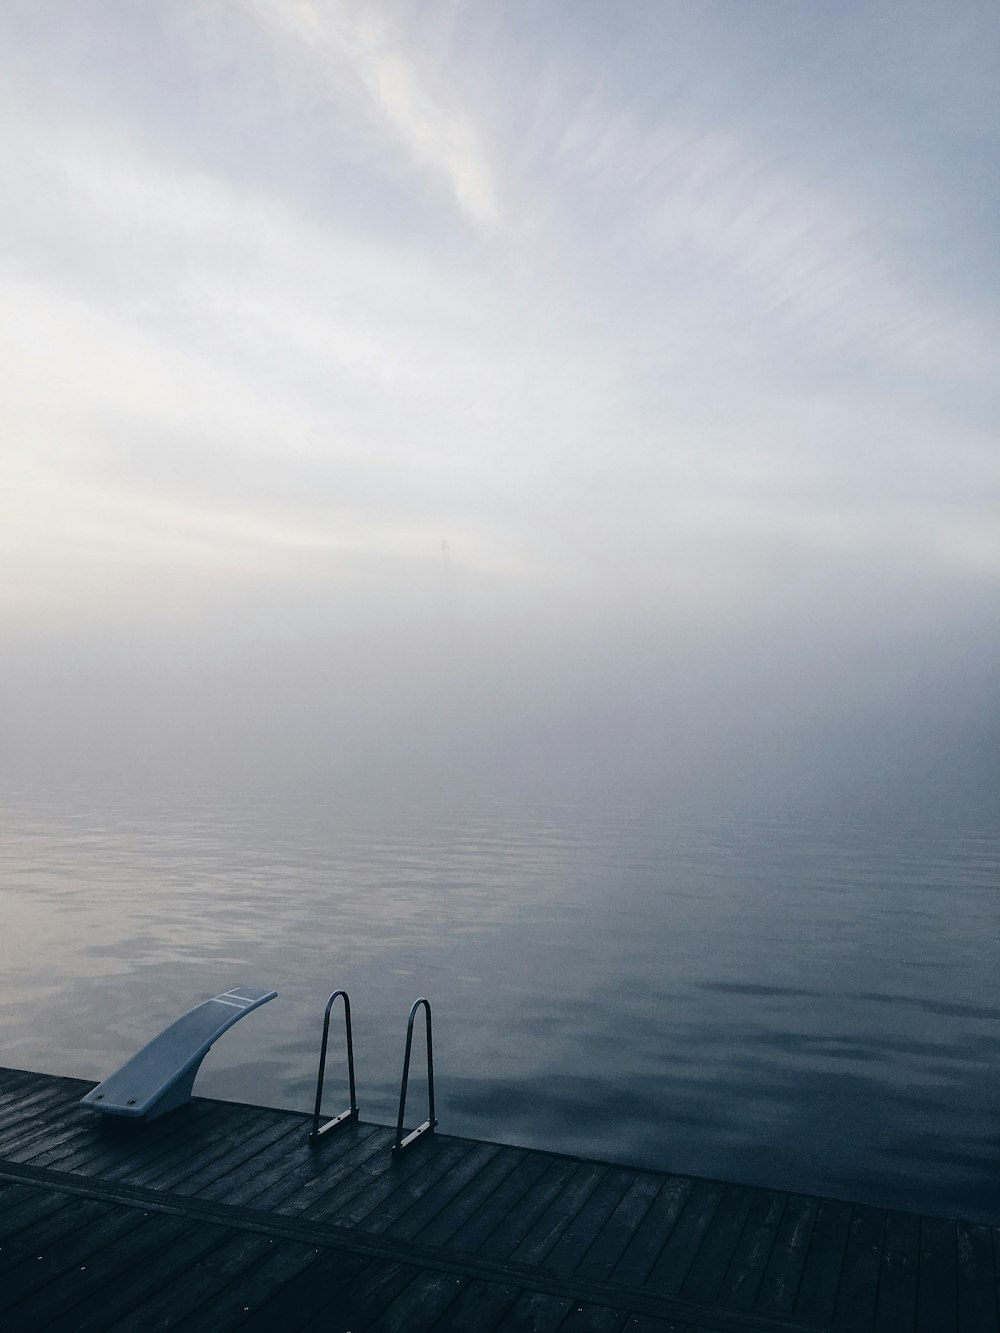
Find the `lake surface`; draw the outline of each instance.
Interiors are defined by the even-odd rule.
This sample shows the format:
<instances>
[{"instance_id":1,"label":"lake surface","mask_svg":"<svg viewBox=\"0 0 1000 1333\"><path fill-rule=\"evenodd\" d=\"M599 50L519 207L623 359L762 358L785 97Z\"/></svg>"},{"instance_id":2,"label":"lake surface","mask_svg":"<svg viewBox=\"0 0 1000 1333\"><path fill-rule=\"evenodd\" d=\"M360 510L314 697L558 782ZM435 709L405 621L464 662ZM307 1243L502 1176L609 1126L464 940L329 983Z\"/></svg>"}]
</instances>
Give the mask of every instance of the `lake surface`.
<instances>
[{"instance_id":1,"label":"lake surface","mask_svg":"<svg viewBox=\"0 0 1000 1333\"><path fill-rule=\"evenodd\" d=\"M311 1110L323 1006L330 990L344 986L352 996L362 1115L394 1122L406 1015L418 993L433 1001L440 1127L445 1131L707 1175L1000 1222L1000 1123L997 913L1000 890L1000 837L988 830L922 822L881 825L781 819L712 819L654 810L508 806L447 814L374 815L267 801L105 802L6 795L1 802L0 947L3 1064L98 1080L192 1003L236 984L272 985L281 997L229 1032L205 1061L196 1089L203 1094ZM424 1116L420 1080L411 1085L411 1125ZM328 1109L342 1109L334 1052Z\"/></svg>"}]
</instances>

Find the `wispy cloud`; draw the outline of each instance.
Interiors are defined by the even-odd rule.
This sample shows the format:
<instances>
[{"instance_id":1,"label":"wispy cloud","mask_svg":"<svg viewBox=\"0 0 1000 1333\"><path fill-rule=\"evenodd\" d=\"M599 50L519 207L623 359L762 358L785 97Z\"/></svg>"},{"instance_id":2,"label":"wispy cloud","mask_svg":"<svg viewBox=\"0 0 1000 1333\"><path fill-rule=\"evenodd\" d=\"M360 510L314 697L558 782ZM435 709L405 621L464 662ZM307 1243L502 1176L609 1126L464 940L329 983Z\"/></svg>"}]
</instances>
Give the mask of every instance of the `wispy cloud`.
<instances>
[{"instance_id":1,"label":"wispy cloud","mask_svg":"<svg viewBox=\"0 0 1000 1333\"><path fill-rule=\"evenodd\" d=\"M345 0L247 0L253 11L276 37L295 43L306 58L311 76L336 101L343 101L353 89L362 94L370 118L415 167L445 187L464 217L487 236L498 231L504 220L498 173L488 151L485 138L469 109L423 75L404 34L394 31L386 9Z\"/></svg>"},{"instance_id":2,"label":"wispy cloud","mask_svg":"<svg viewBox=\"0 0 1000 1333\"><path fill-rule=\"evenodd\" d=\"M0 630L23 666L12 711L45 710L59 692L36 684L35 648L44 638L56 676L86 640L98 696L131 646L141 708L179 659L184 703L200 697L205 642L220 662L218 702L259 650L253 695L287 697L292 730L317 731L296 689L303 661L346 720L367 700L357 753L436 698L464 735L466 719L538 744L523 701L545 717L630 714L651 752L661 741L649 718L685 717L693 751L724 716L737 736L766 688L776 717L794 695L805 714L831 699L883 698L968 631L983 662L994 649L1000 461L995 450L996 314L985 261L929 226L916 235L913 178L952 142L886 135L880 151L912 154L883 186L875 158L853 172L825 152L837 130L803 94L803 78L769 88L766 118L742 104L775 67L762 45L722 42L705 6L584 7L566 39L541 6L250 0L162 9L98 0L86 13L45 1L0 11L13 71L0 93L0 380ZM842 662L874 637L886 649L842 684ZM879 63L860 45L840 58L865 66L857 85L881 88ZM228 733L255 750L258 707ZM714 73L671 53L690 35ZM938 280L947 260L967 267L950 295ZM827 70L829 107L840 95L839 71ZM733 23L757 24L750 8L734 7ZM949 117L953 136L975 121ZM217 701L200 704L209 729Z\"/></svg>"},{"instance_id":3,"label":"wispy cloud","mask_svg":"<svg viewBox=\"0 0 1000 1333\"><path fill-rule=\"evenodd\" d=\"M971 378L995 376L1000 369L996 323L955 307L917 272L907 272L892 255L893 226L874 212L881 201L866 200L811 163L773 162L751 132L700 124L680 115L667 124L644 125L636 116L590 96L552 139L552 167L566 190L584 192L587 226L602 225L607 244L629 245L634 269L646 272L648 284L684 301L692 294L700 318L722 306L722 326L750 321L779 335L786 329L799 341L799 348L827 358L851 355L919 371Z\"/></svg>"},{"instance_id":4,"label":"wispy cloud","mask_svg":"<svg viewBox=\"0 0 1000 1333\"><path fill-rule=\"evenodd\" d=\"M632 562L637 582L666 565L698 595L706 545L736 538L818 551L919 549L958 568L992 569L987 510L990 479L978 427L958 431L943 410L957 382L988 381L994 355L984 329L895 274L863 203L802 169L772 162L748 132L700 127L680 116L652 125L593 94L550 96L534 147L534 174L510 143L505 161L545 222L528 277L400 237L368 236L352 220L150 144L135 127L91 116L68 123L34 106L26 83L3 158L10 186L0 231L20 265L6 305L19 319L4 356L15 383L3 406L37 502L42 470L57 474L71 448L78 475L117 495L105 512L125 529L123 493L161 536L183 511L192 527L217 528L222 552L235 531L259 535L262 552L297 511L305 550L323 547L322 522L337 522L356 548L386 549L388 524L398 524L402 550L437 549L445 529L470 565L597 582ZM476 135L451 156L451 85L432 93L387 18L336 3L260 4L268 33L317 59L310 71L335 98L360 77L365 99L456 198L465 171L491 173ZM971 535L964 541L942 496L940 523L928 511L944 431ZM875 367L921 374L926 398L911 403L871 385ZM49 529L76 530L52 512ZM912 515L908 535L890 514Z\"/></svg>"}]
</instances>

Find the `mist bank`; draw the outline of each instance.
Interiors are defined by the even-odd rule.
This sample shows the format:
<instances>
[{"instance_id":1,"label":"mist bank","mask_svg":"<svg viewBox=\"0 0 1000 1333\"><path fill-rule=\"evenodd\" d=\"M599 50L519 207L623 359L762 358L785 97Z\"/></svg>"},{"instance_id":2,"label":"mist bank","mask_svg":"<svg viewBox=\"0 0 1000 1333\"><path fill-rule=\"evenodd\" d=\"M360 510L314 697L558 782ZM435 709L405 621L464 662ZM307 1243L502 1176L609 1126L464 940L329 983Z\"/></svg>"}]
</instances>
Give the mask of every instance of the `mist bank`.
<instances>
[{"instance_id":1,"label":"mist bank","mask_svg":"<svg viewBox=\"0 0 1000 1333\"><path fill-rule=\"evenodd\" d=\"M716 810L747 808L946 813L981 820L1000 806L1000 729L995 685L1000 646L987 606L993 591L988 583L858 568L854 579L804 567L722 607L675 596L655 581L539 589L441 566L439 558L422 568L385 570L361 580L200 577L166 598L148 580L144 595L80 603L77 617L22 616L6 629L0 704L4 720L0 781L12 787L269 794L368 806L459 803L496 799L605 802Z\"/></svg>"}]
</instances>

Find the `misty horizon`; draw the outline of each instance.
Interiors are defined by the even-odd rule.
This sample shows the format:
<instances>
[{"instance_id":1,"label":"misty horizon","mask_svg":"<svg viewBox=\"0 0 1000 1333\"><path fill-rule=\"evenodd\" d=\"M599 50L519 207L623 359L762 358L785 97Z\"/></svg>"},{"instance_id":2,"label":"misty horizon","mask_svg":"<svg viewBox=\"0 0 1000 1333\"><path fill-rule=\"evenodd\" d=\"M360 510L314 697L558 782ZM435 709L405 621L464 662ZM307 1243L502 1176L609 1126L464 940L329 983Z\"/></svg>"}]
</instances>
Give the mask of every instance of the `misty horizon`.
<instances>
[{"instance_id":1,"label":"misty horizon","mask_svg":"<svg viewBox=\"0 0 1000 1333\"><path fill-rule=\"evenodd\" d=\"M4 238L4 518L2 779L6 784L241 787L399 799L463 794L788 803L851 800L988 813L998 802L996 675L1000 658L995 203L995 14L984 4L808 8L720 5L554 6L489 13L456 6L244 3L147 11L106 0L81 12L44 2L5 6Z\"/></svg>"}]
</instances>

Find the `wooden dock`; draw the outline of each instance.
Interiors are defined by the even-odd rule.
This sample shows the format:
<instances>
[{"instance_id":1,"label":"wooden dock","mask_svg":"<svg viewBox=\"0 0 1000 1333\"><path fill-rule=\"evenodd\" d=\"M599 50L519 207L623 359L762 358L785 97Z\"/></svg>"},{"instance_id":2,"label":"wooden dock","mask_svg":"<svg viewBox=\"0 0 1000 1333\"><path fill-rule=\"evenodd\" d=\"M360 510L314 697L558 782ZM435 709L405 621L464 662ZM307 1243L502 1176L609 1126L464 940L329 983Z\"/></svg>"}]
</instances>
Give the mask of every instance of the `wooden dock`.
<instances>
[{"instance_id":1,"label":"wooden dock","mask_svg":"<svg viewBox=\"0 0 1000 1333\"><path fill-rule=\"evenodd\" d=\"M436 1133L394 1161L389 1128L353 1124L312 1148L305 1114L202 1099L149 1125L113 1129L78 1104L89 1082L0 1069L0 1330L145 1333L158 1329L292 1333L417 1333L421 1330L629 1333L769 1333L830 1329L886 1333L999 1333L1000 1229L827 1199L641 1170Z\"/></svg>"}]
</instances>

